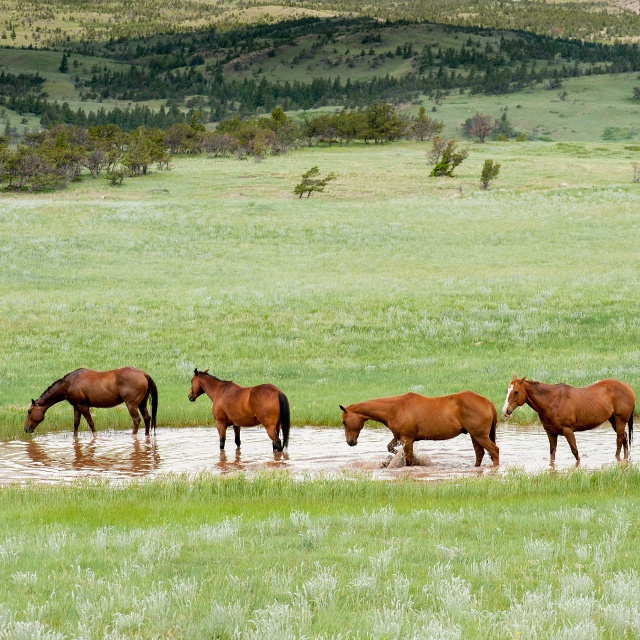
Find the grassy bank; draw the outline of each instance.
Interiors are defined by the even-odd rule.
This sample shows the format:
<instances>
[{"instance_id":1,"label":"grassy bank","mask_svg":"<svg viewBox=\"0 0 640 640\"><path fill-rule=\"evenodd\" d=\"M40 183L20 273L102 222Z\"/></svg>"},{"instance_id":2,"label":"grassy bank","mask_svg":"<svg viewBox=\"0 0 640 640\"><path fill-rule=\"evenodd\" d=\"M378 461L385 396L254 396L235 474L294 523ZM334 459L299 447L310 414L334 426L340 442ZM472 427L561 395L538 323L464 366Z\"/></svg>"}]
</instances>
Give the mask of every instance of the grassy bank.
<instances>
[{"instance_id":1,"label":"grassy bank","mask_svg":"<svg viewBox=\"0 0 640 640\"><path fill-rule=\"evenodd\" d=\"M109 187L105 180L87 181L55 195L4 197L0 220L1 317L0 436L18 435L30 397L36 397L54 380L81 365L102 370L129 364L149 370L160 388L160 425L201 424L211 419L209 402L187 403L190 376L195 366L249 386L269 379L290 396L294 424L338 424L338 404L414 390L433 396L471 387L500 404L512 373L544 380L584 384L608 376L639 384L637 296L639 266L638 186L631 183L631 163L638 153L621 145L514 143L475 145L456 179L428 179L424 144L404 143L304 150L258 164L233 160L177 159L175 170L130 180L120 189ZM302 172L315 164L340 176L324 196L296 200L290 192ZM490 192L479 191L479 169L487 156L503 163L502 174ZM131 425L126 410L97 411L97 429ZM58 405L40 428L71 428L71 408ZM522 410L522 421L533 419Z\"/></svg>"},{"instance_id":2,"label":"grassy bank","mask_svg":"<svg viewBox=\"0 0 640 640\"><path fill-rule=\"evenodd\" d=\"M7 488L0 490L0 564L7 579L0 582L0 622L6 633L43 637L317 638L607 638L638 637L640 627L637 528L640 474L635 468L618 467L596 473L544 474L533 478L523 475L431 485L355 480L296 482L280 477L179 480L137 484L117 489L96 485L49 488Z\"/></svg>"}]
</instances>

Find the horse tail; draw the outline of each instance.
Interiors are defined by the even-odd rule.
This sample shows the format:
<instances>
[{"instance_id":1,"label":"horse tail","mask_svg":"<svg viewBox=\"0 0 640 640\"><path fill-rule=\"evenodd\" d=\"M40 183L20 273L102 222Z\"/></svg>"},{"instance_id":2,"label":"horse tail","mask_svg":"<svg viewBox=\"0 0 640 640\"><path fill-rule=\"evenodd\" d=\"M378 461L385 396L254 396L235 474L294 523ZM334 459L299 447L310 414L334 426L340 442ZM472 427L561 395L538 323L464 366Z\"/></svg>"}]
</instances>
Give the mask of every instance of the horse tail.
<instances>
[{"instance_id":1,"label":"horse tail","mask_svg":"<svg viewBox=\"0 0 640 640\"><path fill-rule=\"evenodd\" d=\"M152 410L151 413L152 419L151 424L155 434L156 428L156 420L158 404L158 390L156 385L153 379L147 374L145 374L148 382L148 393L151 397L151 406Z\"/></svg>"},{"instance_id":2,"label":"horse tail","mask_svg":"<svg viewBox=\"0 0 640 640\"><path fill-rule=\"evenodd\" d=\"M630 415L628 422L628 437L629 445L631 445L633 433L633 417L635 409L635 405Z\"/></svg>"},{"instance_id":3,"label":"horse tail","mask_svg":"<svg viewBox=\"0 0 640 640\"><path fill-rule=\"evenodd\" d=\"M280 391L278 393L280 412L280 419L283 437L283 446L284 450L287 450L289 441L290 423L290 409L288 399L286 395Z\"/></svg>"},{"instance_id":4,"label":"horse tail","mask_svg":"<svg viewBox=\"0 0 640 640\"><path fill-rule=\"evenodd\" d=\"M498 416L497 411L493 403L491 403L492 413L492 422L489 437L492 442L496 443L496 430L498 422Z\"/></svg>"}]
</instances>

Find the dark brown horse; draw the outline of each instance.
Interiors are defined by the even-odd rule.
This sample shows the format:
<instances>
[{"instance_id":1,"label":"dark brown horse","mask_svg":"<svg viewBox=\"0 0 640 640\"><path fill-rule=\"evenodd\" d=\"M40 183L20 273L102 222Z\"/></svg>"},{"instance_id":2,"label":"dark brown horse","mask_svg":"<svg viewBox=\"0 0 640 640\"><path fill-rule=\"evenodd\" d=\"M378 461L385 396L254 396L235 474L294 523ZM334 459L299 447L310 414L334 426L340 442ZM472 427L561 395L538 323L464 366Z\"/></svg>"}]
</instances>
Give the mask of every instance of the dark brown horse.
<instances>
[{"instance_id":1,"label":"dark brown horse","mask_svg":"<svg viewBox=\"0 0 640 640\"><path fill-rule=\"evenodd\" d=\"M347 444L355 447L360 432L367 420L374 420L383 424L390 429L394 437L388 446L389 451L393 451L396 444L402 440L407 466L413 463L413 442L419 440L446 440L467 432L471 437L476 456L476 466L480 466L486 449L492 459L494 466L499 465L499 450L495 442L495 432L497 424L497 412L493 404L487 399L471 391L464 391L450 395L432 398L413 393L398 396L374 399L350 405L346 408L340 405Z\"/></svg>"},{"instance_id":2,"label":"dark brown horse","mask_svg":"<svg viewBox=\"0 0 640 640\"><path fill-rule=\"evenodd\" d=\"M508 388L502 414L508 418L516 408L526 403L537 413L548 436L550 445L550 463L554 464L558 435L564 435L578 464L580 460L574 432L592 429L606 422L610 422L617 435L616 459L620 460L620 451L624 446L624 458L628 459L633 430L633 413L635 405L635 394L629 385L613 379L605 379L585 387L573 387L566 384L548 384L527 380L526 376L520 379L514 375ZM627 424L629 433L627 438L625 431Z\"/></svg>"},{"instance_id":3,"label":"dark brown horse","mask_svg":"<svg viewBox=\"0 0 640 640\"><path fill-rule=\"evenodd\" d=\"M84 416L91 430L96 433L89 407L110 408L125 403L133 421L133 434L138 432L141 412L145 425L145 432L148 436L152 425L155 431L158 400L158 393L156 385L151 377L143 371L132 367L125 367L118 369L102 372L81 368L67 374L50 385L38 399L31 401L24 427L25 432L32 433L43 420L46 412L51 406L64 400L68 401L74 409L74 435L77 435L81 417ZM147 399L151 396L152 414L147 411Z\"/></svg>"},{"instance_id":4,"label":"dark brown horse","mask_svg":"<svg viewBox=\"0 0 640 640\"><path fill-rule=\"evenodd\" d=\"M233 382L222 380L208 373L208 369L200 372L195 368L188 400L194 402L202 393L206 393L213 403L212 410L220 441L220 450L224 449L227 427L233 426L236 446L241 447L240 427L263 425L272 441L274 451L286 451L288 447L290 424L290 411L287 396L273 384L262 384L251 387L242 387ZM279 439L282 428L283 442Z\"/></svg>"}]
</instances>

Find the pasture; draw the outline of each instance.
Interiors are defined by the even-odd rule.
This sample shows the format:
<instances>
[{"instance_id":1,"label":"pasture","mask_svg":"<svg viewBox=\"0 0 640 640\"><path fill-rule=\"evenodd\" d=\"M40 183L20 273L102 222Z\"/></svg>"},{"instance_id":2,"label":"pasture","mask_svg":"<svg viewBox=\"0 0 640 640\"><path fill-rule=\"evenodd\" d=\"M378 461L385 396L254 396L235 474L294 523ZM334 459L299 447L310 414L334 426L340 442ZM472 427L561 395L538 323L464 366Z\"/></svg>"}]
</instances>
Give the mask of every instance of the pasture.
<instances>
[{"instance_id":1,"label":"pasture","mask_svg":"<svg viewBox=\"0 0 640 640\"><path fill-rule=\"evenodd\" d=\"M177 158L173 170L127 180L121 188L112 188L105 179L87 180L56 194L5 196L1 213L0 268L3 274L1 330L0 433L5 439L19 435L28 403L58 377L81 366L103 370L131 364L149 372L160 387L159 425L202 425L212 420L208 402L188 403L189 380L195 366L247 386L269 380L283 389L291 401L292 424L339 425L338 405L413 390L432 396L470 388L501 405L511 374L581 385L608 376L639 386L637 297L639 265L638 186L631 181L635 147L618 143L509 143L474 144L456 179L429 179L425 145L410 143L306 149L259 163L227 159ZM291 193L302 172L314 165L339 175L324 194L300 201ZM130 427L128 412L124 408L95 412L96 429ZM480 166L487 156L502 163L502 174L488 193L479 189ZM38 429L71 429L72 409L58 404ZM531 422L532 414L522 411L518 419Z\"/></svg>"}]
</instances>

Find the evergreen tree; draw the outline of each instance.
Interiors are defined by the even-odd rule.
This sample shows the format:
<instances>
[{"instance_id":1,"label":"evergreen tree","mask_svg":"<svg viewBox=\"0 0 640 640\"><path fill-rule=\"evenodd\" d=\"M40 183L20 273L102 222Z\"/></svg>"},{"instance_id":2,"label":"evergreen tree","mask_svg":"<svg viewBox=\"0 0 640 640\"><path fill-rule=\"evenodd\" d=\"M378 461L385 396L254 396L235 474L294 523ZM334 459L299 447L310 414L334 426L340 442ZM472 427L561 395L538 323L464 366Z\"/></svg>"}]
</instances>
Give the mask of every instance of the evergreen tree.
<instances>
[{"instance_id":1,"label":"evergreen tree","mask_svg":"<svg viewBox=\"0 0 640 640\"><path fill-rule=\"evenodd\" d=\"M59 67L59 71L62 73L67 73L69 68L67 53L64 53L61 60Z\"/></svg>"}]
</instances>

